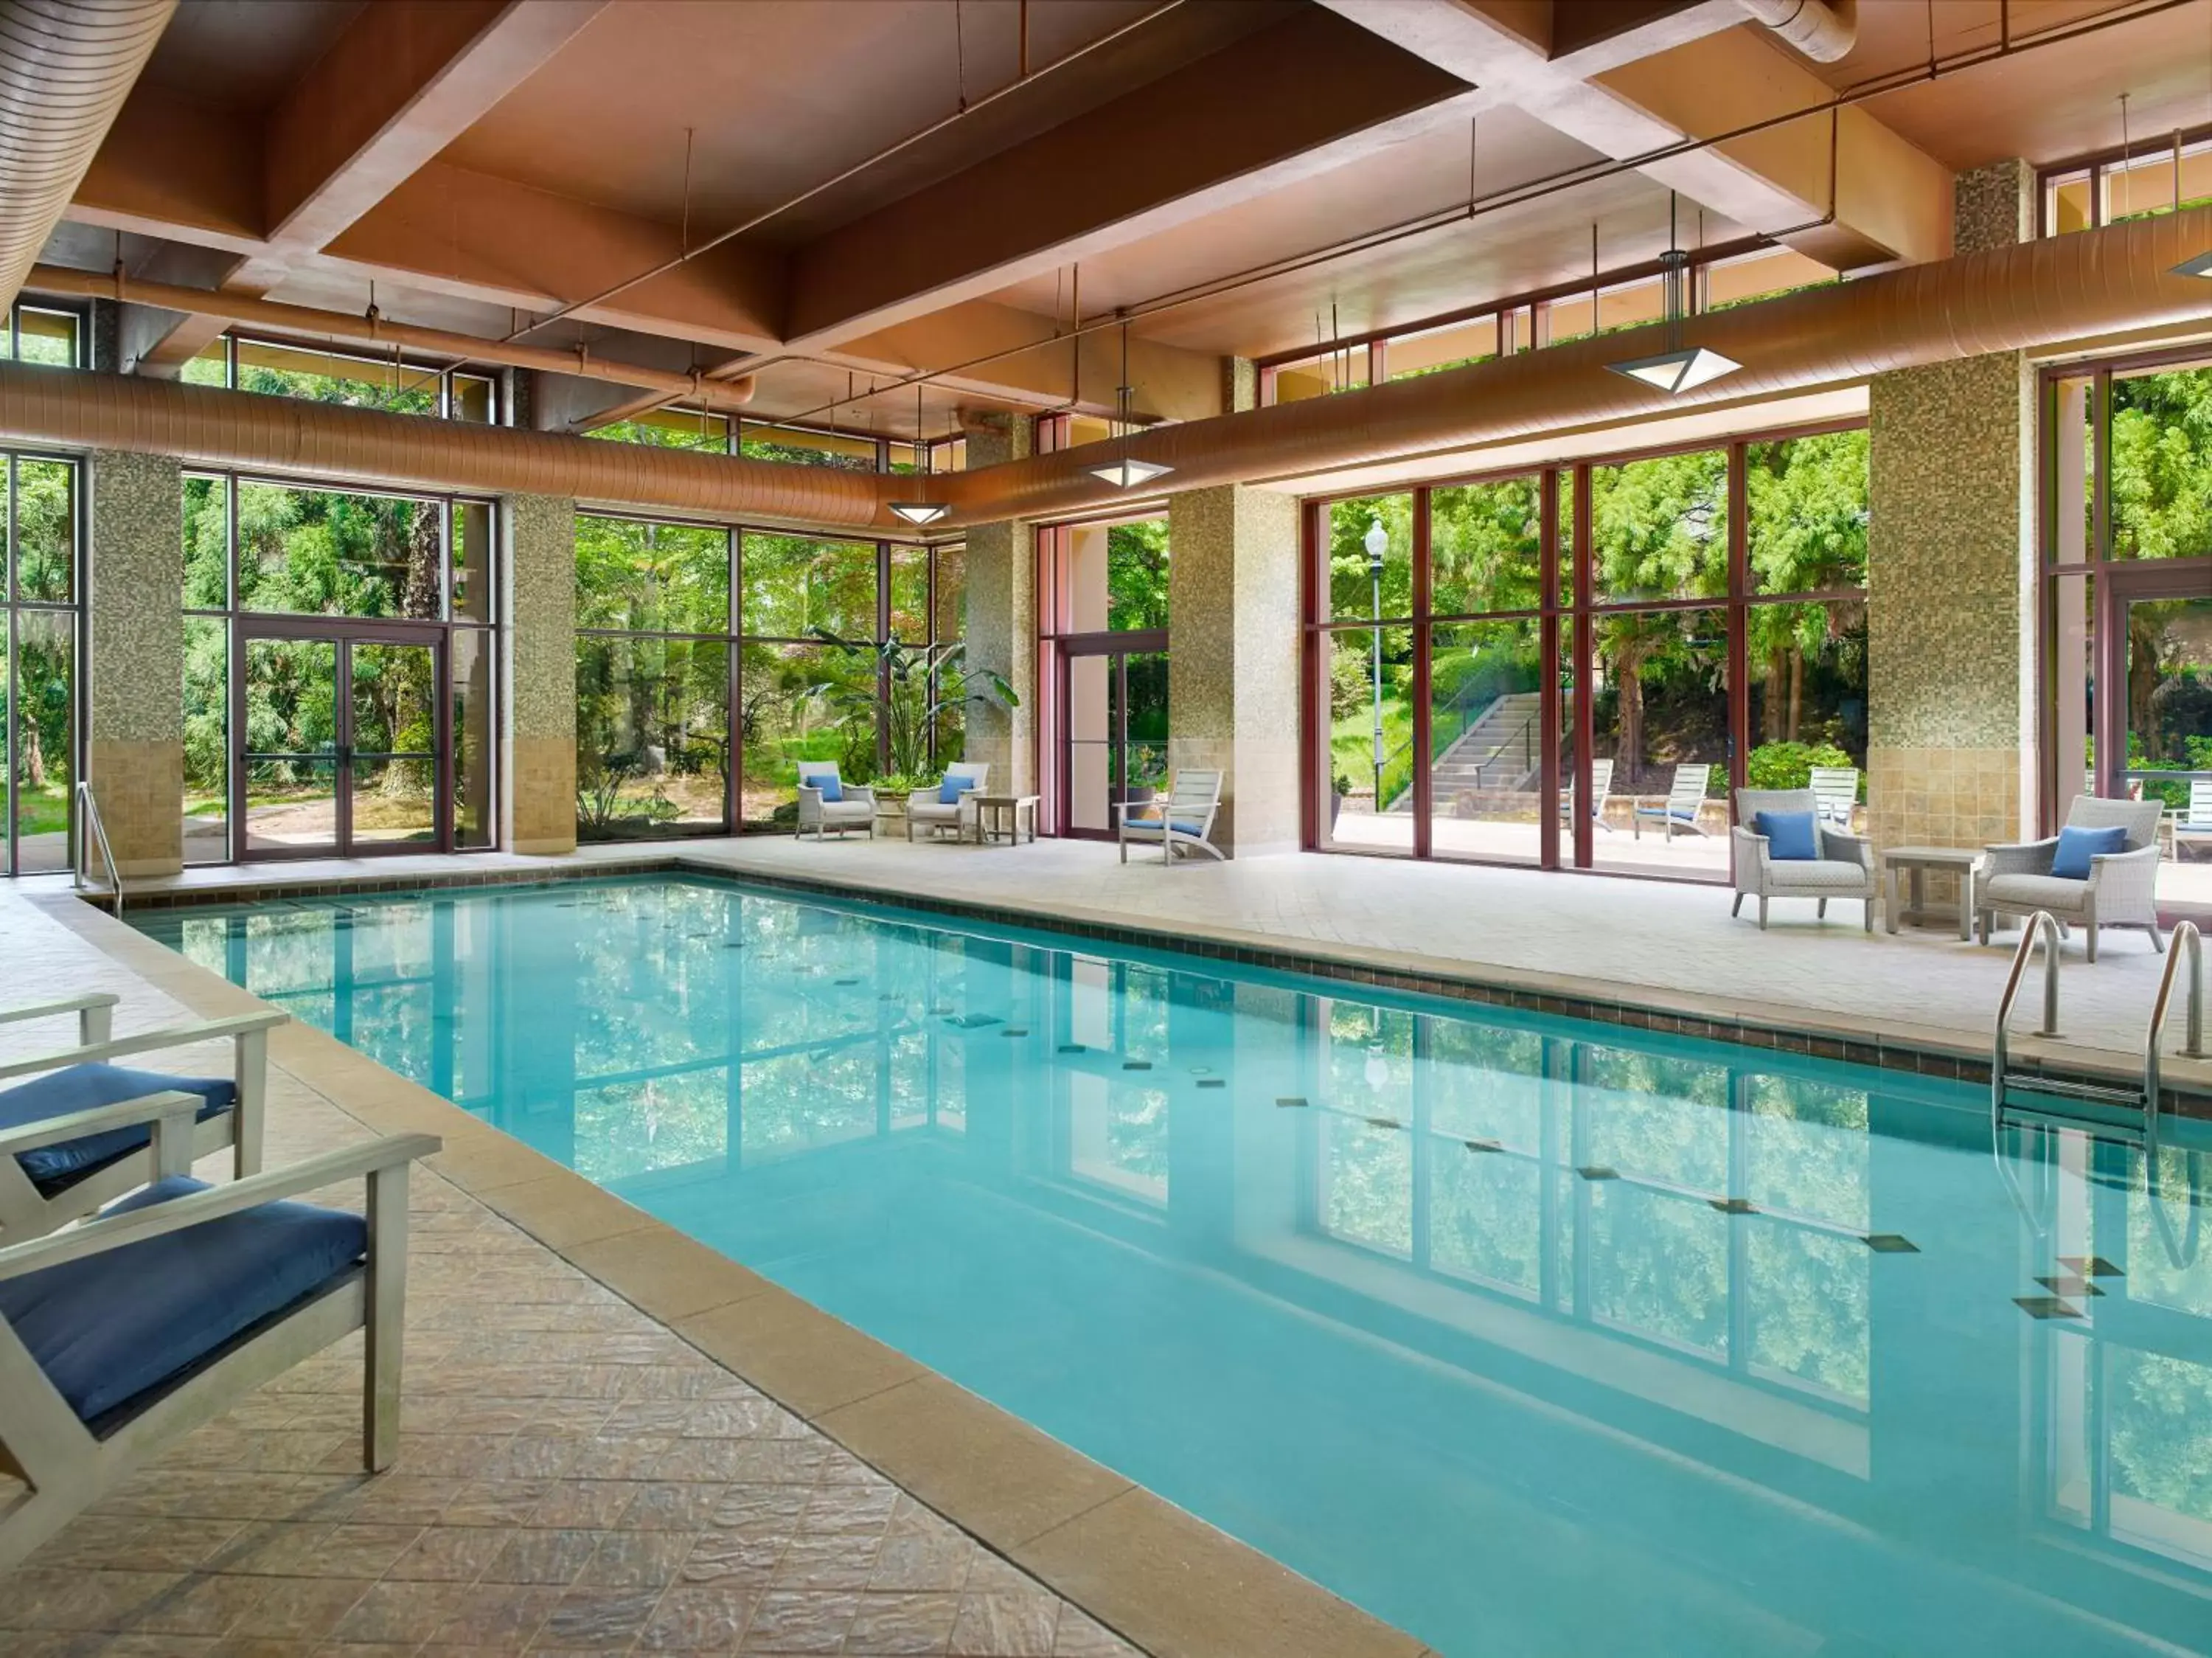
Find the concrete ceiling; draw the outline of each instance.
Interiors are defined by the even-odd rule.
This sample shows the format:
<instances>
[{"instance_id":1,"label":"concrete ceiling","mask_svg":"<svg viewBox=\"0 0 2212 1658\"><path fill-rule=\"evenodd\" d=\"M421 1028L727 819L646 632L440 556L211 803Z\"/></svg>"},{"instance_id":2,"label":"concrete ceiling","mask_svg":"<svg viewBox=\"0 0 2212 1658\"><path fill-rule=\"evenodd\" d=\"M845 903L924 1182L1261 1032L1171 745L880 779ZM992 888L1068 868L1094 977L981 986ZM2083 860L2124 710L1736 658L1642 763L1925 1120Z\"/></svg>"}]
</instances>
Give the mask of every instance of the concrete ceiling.
<instances>
[{"instance_id":1,"label":"concrete ceiling","mask_svg":"<svg viewBox=\"0 0 2212 1658\"><path fill-rule=\"evenodd\" d=\"M80 190L48 259L105 270L121 233L129 270L145 279L359 313L371 285L386 315L491 338L571 308L527 342L663 368L757 372L757 407L788 416L915 370L951 370L924 396L924 429L946 430L959 407L1106 406L1120 370L1110 330L1086 338L1079 375L1061 329L1074 294L1093 321L1583 166L1607 176L1145 316L1134 327L1131 377L1146 412L1188 418L1218 407L1221 358L1296 348L1322 331L1393 326L1587 272L1594 225L1604 267L1644 260L1664 247L1669 192L1680 192L1684 241L1770 234L1826 265L1868 270L1948 252L1949 174L2008 155L2043 161L2118 142L2120 90L2138 136L2212 120L2212 0L1861 0L1859 41L1839 63L1809 64L1752 24L1731 0L185 0ZM2099 15L2130 18L2095 35L1885 93L1849 109L1651 163L1649 152L1796 111L1928 59L1930 15L1941 58ZM222 330L220 319L162 312L131 331L141 372L169 373ZM915 424L911 388L839 417L898 433ZM701 241L804 195L770 222L656 275Z\"/></svg>"}]
</instances>

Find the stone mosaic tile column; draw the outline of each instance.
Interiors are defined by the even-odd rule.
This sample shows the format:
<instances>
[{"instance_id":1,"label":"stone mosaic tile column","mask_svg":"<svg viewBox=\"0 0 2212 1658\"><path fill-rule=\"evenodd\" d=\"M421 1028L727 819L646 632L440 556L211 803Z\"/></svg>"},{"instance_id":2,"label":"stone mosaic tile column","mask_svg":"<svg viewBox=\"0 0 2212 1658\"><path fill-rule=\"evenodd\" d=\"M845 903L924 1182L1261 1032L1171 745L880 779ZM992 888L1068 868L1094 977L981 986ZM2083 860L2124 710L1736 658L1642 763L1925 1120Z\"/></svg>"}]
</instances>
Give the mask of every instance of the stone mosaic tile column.
<instances>
[{"instance_id":1,"label":"stone mosaic tile column","mask_svg":"<svg viewBox=\"0 0 2212 1658\"><path fill-rule=\"evenodd\" d=\"M1879 376L1869 387L1869 795L1870 830L1878 844L1929 844L1970 846L2014 838L2034 820L2033 615L2034 442L2033 375L2021 354L1993 354ZM2020 242L2033 235L2033 169L2014 160L1959 176L1954 243L1960 253Z\"/></svg>"},{"instance_id":2,"label":"stone mosaic tile column","mask_svg":"<svg viewBox=\"0 0 2212 1658\"><path fill-rule=\"evenodd\" d=\"M969 666L994 670L1004 676L1022 700L1012 710L972 703L966 710L965 758L990 765L989 791L1027 794L1036 789L1036 641L1038 631L1033 527L1024 520L972 526L966 533L965 636ZM970 418L966 429L968 466L974 468L1026 458L1030 452L1031 425L1024 418L995 415Z\"/></svg>"},{"instance_id":3,"label":"stone mosaic tile column","mask_svg":"<svg viewBox=\"0 0 2212 1658\"><path fill-rule=\"evenodd\" d=\"M575 850L575 746L574 502L569 498L519 494L503 497L505 615L507 620L501 758L507 803L502 838L507 850L525 854L566 853Z\"/></svg>"},{"instance_id":4,"label":"stone mosaic tile column","mask_svg":"<svg viewBox=\"0 0 2212 1658\"><path fill-rule=\"evenodd\" d=\"M1224 771L1224 802L1213 838L1224 850L1241 855L1295 850L1299 839L1297 505L1292 497L1243 485L1224 485L1176 494L1170 503L1170 762L1172 766L1218 767Z\"/></svg>"},{"instance_id":5,"label":"stone mosaic tile column","mask_svg":"<svg viewBox=\"0 0 2212 1658\"><path fill-rule=\"evenodd\" d=\"M183 580L181 465L174 457L101 451L91 456L83 478L88 493L87 604L88 771L102 822L118 865L125 876L173 875L183 868Z\"/></svg>"}]
</instances>

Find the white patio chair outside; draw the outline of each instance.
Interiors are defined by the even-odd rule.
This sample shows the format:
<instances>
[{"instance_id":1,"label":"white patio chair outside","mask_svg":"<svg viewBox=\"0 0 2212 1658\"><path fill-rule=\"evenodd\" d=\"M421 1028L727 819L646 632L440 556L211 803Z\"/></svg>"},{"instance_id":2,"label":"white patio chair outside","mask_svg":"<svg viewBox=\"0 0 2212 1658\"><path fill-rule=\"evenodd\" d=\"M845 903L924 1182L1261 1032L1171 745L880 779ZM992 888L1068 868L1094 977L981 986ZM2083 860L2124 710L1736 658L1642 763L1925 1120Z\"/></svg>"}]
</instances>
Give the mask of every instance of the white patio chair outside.
<instances>
[{"instance_id":1,"label":"white patio chair outside","mask_svg":"<svg viewBox=\"0 0 2212 1658\"><path fill-rule=\"evenodd\" d=\"M1592 759L1590 784L1591 820L1595 827L1612 832L1611 826L1605 821L1605 809L1611 798L1611 784L1615 762L1609 759ZM1571 828L1573 820L1573 787L1571 781L1560 802L1561 817Z\"/></svg>"},{"instance_id":2,"label":"white patio chair outside","mask_svg":"<svg viewBox=\"0 0 2212 1658\"><path fill-rule=\"evenodd\" d=\"M908 838L912 842L918 828L927 828L933 838L947 829L952 830L956 839L963 838L975 826L978 816L974 797L986 789L989 768L987 763L953 763L945 768L947 779L968 779L972 784L955 804L945 805L933 792L926 791L909 797L907 810Z\"/></svg>"},{"instance_id":3,"label":"white patio chair outside","mask_svg":"<svg viewBox=\"0 0 2212 1658\"><path fill-rule=\"evenodd\" d=\"M2212 778L2199 777L2191 779L2189 802L2186 807L2175 814L2170 824L2177 858L2182 845L2202 843L2212 846Z\"/></svg>"},{"instance_id":4,"label":"white patio chair outside","mask_svg":"<svg viewBox=\"0 0 2212 1658\"><path fill-rule=\"evenodd\" d=\"M1739 915L1746 897L1757 899L1759 929L1766 930L1770 900L1776 898L1809 898L1817 901L1816 917L1824 920L1826 903L1832 898L1863 901L1864 931L1872 932L1879 878L1872 843L1819 820L1816 791L1807 789L1736 791L1737 822L1731 831L1735 891L1732 916ZM1809 860L1774 860L1768 856L1769 840L1756 832L1757 814L1761 812L1814 812L1819 858Z\"/></svg>"},{"instance_id":5,"label":"white patio chair outside","mask_svg":"<svg viewBox=\"0 0 2212 1658\"><path fill-rule=\"evenodd\" d=\"M2069 805L2066 826L2083 827L2121 826L2126 831L2124 851L2092 857L2089 878L2077 881L2051 874L2057 837L2026 843L1989 845L1975 896L1981 943L1990 943L1996 915L2050 911L2062 924L2078 923L2085 928L2087 960L2095 962L2100 926L2140 926L2148 930L2154 950L2162 954L2165 943L2156 921L2155 887L2160 852L2157 836L2165 809L2163 803L2077 795Z\"/></svg>"},{"instance_id":6,"label":"white patio chair outside","mask_svg":"<svg viewBox=\"0 0 2212 1658\"><path fill-rule=\"evenodd\" d=\"M1707 834L1699 820L1712 768L1711 764L1684 764L1676 765L1664 806L1657 807L1635 806L1632 814L1632 826L1636 838L1640 838L1642 822L1647 818L1658 820L1669 843L1675 832Z\"/></svg>"},{"instance_id":7,"label":"white patio chair outside","mask_svg":"<svg viewBox=\"0 0 2212 1658\"><path fill-rule=\"evenodd\" d=\"M841 798L834 801L824 800L822 782L839 778L836 762L800 761L798 765L798 837L803 837L811 828L820 840L831 832L842 837L856 828L866 835L872 835L875 808L874 790L865 785L839 783Z\"/></svg>"},{"instance_id":8,"label":"white patio chair outside","mask_svg":"<svg viewBox=\"0 0 2212 1658\"><path fill-rule=\"evenodd\" d=\"M1860 772L1857 767L1812 767L1808 784L1818 803L1817 809L1821 820L1833 823L1846 832L1850 832L1858 800Z\"/></svg>"},{"instance_id":9,"label":"white patio chair outside","mask_svg":"<svg viewBox=\"0 0 2212 1658\"><path fill-rule=\"evenodd\" d=\"M8 1316L0 1313L0 1464L19 1473L29 1492L0 1517L0 1570L14 1565L129 1476L148 1456L236 1405L247 1394L356 1330L366 1331L362 1461L372 1473L391 1466L398 1447L410 1164L441 1148L435 1136L392 1137L314 1157L291 1167L105 1216L65 1232L0 1249L0 1287L18 1307L28 1301L53 1338L52 1301L40 1302L40 1274L65 1272L64 1287L87 1295L86 1320L131 1315L135 1288L174 1265L184 1277L198 1271L222 1234L208 1228L246 1216L266 1236L295 1236L302 1221L318 1228L356 1217L295 1204L273 1210L276 1201L356 1178L368 1184L364 1245L353 1261L237 1329L124 1400L82 1417ZM180 1160L197 1096L175 1094L131 1103L138 1121L157 1124L167 1156ZM39 1130L0 1133L0 1151L12 1154L42 1138ZM131 1257L103 1264L102 1258L123 1249ZM225 1265L235 1269L238 1247L232 1242ZM239 1317L256 1309L245 1301L234 1304Z\"/></svg>"},{"instance_id":10,"label":"white patio chair outside","mask_svg":"<svg viewBox=\"0 0 2212 1658\"><path fill-rule=\"evenodd\" d=\"M267 1032L289 1017L274 1009L111 1038L113 993L96 993L0 1012L0 1024L76 1014L79 1027L78 1045L0 1063L0 1133L38 1131L39 1143L21 1149L51 1154L27 1167L20 1155L0 1156L0 1242L13 1244L52 1232L154 1180L155 1151L146 1115L131 1116L130 1105L167 1092L167 1082L204 1083L224 1080L115 1070L111 1060L225 1039L234 1048L228 1105L199 1092L191 1094L198 1119L187 1125L191 1143L185 1162L230 1149L235 1178L252 1176L261 1167L265 1094ZM52 1155L104 1135L118 1140L80 1169L45 1171L38 1165L57 1161ZM42 1094L60 1094L64 1102L48 1111L31 1102Z\"/></svg>"},{"instance_id":11,"label":"white patio chair outside","mask_svg":"<svg viewBox=\"0 0 2212 1658\"><path fill-rule=\"evenodd\" d=\"M1224 777L1221 771L1184 768L1174 772L1166 799L1115 802L1120 861L1126 864L1129 843L1158 844L1163 846L1164 862L1173 863L1177 849L1200 850L1219 861L1224 855L1210 843L1210 834L1218 808ZM1158 811L1158 816L1138 815Z\"/></svg>"}]
</instances>

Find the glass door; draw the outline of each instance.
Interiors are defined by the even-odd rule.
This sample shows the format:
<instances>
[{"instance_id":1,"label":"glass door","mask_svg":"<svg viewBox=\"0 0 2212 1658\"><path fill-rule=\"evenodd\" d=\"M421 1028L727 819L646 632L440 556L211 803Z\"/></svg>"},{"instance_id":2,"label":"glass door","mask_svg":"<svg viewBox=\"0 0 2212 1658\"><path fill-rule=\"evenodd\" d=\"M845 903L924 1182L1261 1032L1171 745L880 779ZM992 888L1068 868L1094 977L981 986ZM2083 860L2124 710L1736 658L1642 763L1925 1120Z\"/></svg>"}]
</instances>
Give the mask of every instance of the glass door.
<instances>
[{"instance_id":1,"label":"glass door","mask_svg":"<svg viewBox=\"0 0 2212 1658\"><path fill-rule=\"evenodd\" d=\"M234 692L234 792L241 826L240 856L249 858L344 856L408 850L448 850L450 813L446 759L451 746L442 641L434 634L318 628L310 632L294 621L282 631L241 629L241 666Z\"/></svg>"},{"instance_id":2,"label":"glass door","mask_svg":"<svg viewBox=\"0 0 2212 1658\"><path fill-rule=\"evenodd\" d=\"M1062 798L1059 832L1074 837L1111 838L1115 832L1115 804L1152 798L1168 783L1169 671L1165 649L1133 649L1119 639L1109 642L1071 641L1063 653L1060 707Z\"/></svg>"},{"instance_id":3,"label":"glass door","mask_svg":"<svg viewBox=\"0 0 2212 1658\"><path fill-rule=\"evenodd\" d=\"M2098 791L2108 796L2161 801L2168 814L2158 887L2160 903L2212 908L2212 594L2204 569L2169 564L2108 565L2100 571L2104 614L2099 618L2099 686L2094 688Z\"/></svg>"}]
</instances>

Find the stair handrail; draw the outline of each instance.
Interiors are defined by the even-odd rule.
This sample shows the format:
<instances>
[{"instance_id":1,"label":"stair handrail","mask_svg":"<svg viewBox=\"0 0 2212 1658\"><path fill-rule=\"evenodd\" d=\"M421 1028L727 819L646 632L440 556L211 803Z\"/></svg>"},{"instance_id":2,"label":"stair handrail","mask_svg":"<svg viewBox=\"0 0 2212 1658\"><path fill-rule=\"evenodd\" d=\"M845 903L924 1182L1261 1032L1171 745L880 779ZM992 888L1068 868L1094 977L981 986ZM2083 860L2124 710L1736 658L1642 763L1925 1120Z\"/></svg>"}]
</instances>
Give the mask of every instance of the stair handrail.
<instances>
[{"instance_id":1,"label":"stair handrail","mask_svg":"<svg viewBox=\"0 0 2212 1658\"><path fill-rule=\"evenodd\" d=\"M2162 1092L2162 1039L2180 965L2185 954L2190 963L2190 990L2185 1002L2184 1057L2203 1059L2205 1002L2203 944L2199 930L2193 922L2184 919L2172 929L2164 969L2145 1037L2143 1078L2148 1154L2156 1156Z\"/></svg>"},{"instance_id":2,"label":"stair handrail","mask_svg":"<svg viewBox=\"0 0 2212 1658\"><path fill-rule=\"evenodd\" d=\"M2048 1037L2058 1034L2060 941L2057 918L2049 911L2038 910L2029 917L2011 965L1995 1019L1990 1068L1992 1122L1993 1135L2001 1134L2002 1109L2008 1072L2008 1021L2028 965L2039 939L2045 948L2044 1018L2036 1035Z\"/></svg>"},{"instance_id":3,"label":"stair handrail","mask_svg":"<svg viewBox=\"0 0 2212 1658\"><path fill-rule=\"evenodd\" d=\"M114 914L120 918L124 905L124 883L100 819L90 781L80 780L76 786L78 811L77 846L71 860L72 888L82 890L86 884L86 869L92 843L95 840L106 868L112 892Z\"/></svg>"}]
</instances>

